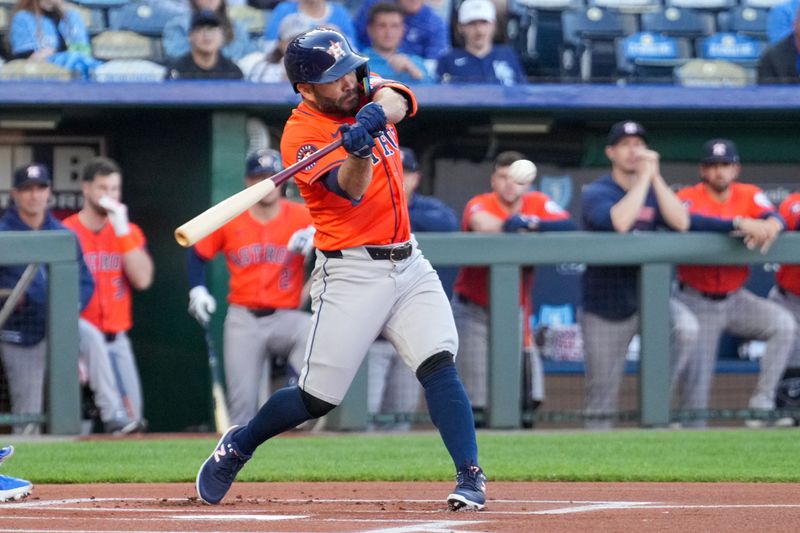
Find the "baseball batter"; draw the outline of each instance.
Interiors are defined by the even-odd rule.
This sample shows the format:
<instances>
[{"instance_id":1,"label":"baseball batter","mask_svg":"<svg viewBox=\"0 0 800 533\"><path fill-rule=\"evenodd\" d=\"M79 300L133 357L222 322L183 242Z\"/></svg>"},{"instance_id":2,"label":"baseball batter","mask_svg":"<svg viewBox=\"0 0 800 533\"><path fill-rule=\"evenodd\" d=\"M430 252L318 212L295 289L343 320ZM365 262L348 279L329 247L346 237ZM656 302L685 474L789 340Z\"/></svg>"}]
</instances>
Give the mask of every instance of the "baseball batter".
<instances>
[{"instance_id":1,"label":"baseball batter","mask_svg":"<svg viewBox=\"0 0 800 533\"><path fill-rule=\"evenodd\" d=\"M747 265L731 266L680 266L677 273L681 288L677 297L696 315L700 328L696 349L681 368L678 385L682 390L681 408L698 410L707 409L720 335L724 330L744 338L766 340L765 353L761 360L759 378L749 402L750 409L768 412L774 410L777 386L786 366L796 335L796 324L790 313L774 302L757 296L743 287L750 273ZM770 201L757 186L736 182L741 166L736 144L726 139L714 139L705 143L699 169L701 182L678 192L679 198L687 205L691 215L691 229L697 231L740 232L749 248L767 249L783 228L783 222Z\"/></svg>"},{"instance_id":2,"label":"baseball batter","mask_svg":"<svg viewBox=\"0 0 800 533\"><path fill-rule=\"evenodd\" d=\"M314 220L317 254L311 291L313 318L305 355L305 363L297 386L278 390L246 426L229 428L198 473L196 485L201 500L216 504L225 496L237 474L261 443L305 421L325 415L341 402L372 341L380 334L391 342L422 384L430 414L455 465L457 486L447 499L449 509L481 509L485 502L485 477L479 465L471 406L454 367L457 336L449 304L435 270L422 255L410 233L408 210L403 188L400 149L395 124L416 112L416 98L406 86L369 76L367 58L356 53L340 32L320 27L300 35L289 44L284 60L289 80L302 99L285 126L281 146L285 164L298 161L341 136L343 146L300 171L295 178Z\"/></svg>"},{"instance_id":3,"label":"baseball batter","mask_svg":"<svg viewBox=\"0 0 800 533\"><path fill-rule=\"evenodd\" d=\"M505 151L496 156L490 182L492 191L475 196L466 205L462 219L462 230L487 233L574 230L575 226L568 213L542 192L527 191L528 186L514 182L509 173L510 166L515 162L524 158L523 154L513 151ZM488 267L471 266L460 269L454 286L453 311L461 342L457 360L458 368L474 409L484 409L487 404L489 301L487 286L488 282ZM532 312L533 268L527 268L523 271L520 300L520 307L524 328L523 349L528 356L532 388L530 392L534 401L541 401L545 395L541 363L533 348L533 341L528 319Z\"/></svg>"},{"instance_id":4,"label":"baseball batter","mask_svg":"<svg viewBox=\"0 0 800 533\"><path fill-rule=\"evenodd\" d=\"M302 251L311 252L311 219L305 206L282 198L280 189L276 189L252 207L198 243L188 251L188 274L191 288L189 294L189 312L203 327L207 326L217 304L205 286L206 263L218 253L224 254L230 275L229 281L228 308L224 325L224 363L229 414L233 424L245 424L257 413L264 390L264 376L268 388L272 361L278 357L285 357L296 372L301 368L310 322L310 313L300 310L305 271ZM247 159L246 185L251 186L283 169L279 154L276 150L261 149ZM309 246L297 245L301 241Z\"/></svg>"},{"instance_id":5,"label":"baseball batter","mask_svg":"<svg viewBox=\"0 0 800 533\"><path fill-rule=\"evenodd\" d=\"M127 208L121 201L122 173L115 161L99 156L87 163L82 172L82 191L84 203L80 211L64 220L64 225L75 232L83 250L84 259L95 280L95 291L87 307L82 311L79 326L79 352L88 369L88 380L106 432L117 433L128 433L145 430L140 379L133 351L127 333L132 327L132 289L145 290L152 284L154 268L152 259L146 249L146 240L139 226L128 220Z\"/></svg>"}]
</instances>

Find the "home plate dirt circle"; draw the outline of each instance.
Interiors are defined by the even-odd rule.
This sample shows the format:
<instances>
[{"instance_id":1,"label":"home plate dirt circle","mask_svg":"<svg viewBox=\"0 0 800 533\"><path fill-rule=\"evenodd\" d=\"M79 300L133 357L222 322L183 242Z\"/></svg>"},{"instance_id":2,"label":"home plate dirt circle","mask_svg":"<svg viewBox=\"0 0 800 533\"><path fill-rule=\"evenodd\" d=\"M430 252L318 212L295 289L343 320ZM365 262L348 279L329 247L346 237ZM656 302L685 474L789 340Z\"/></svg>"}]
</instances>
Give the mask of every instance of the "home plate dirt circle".
<instances>
[{"instance_id":1,"label":"home plate dirt circle","mask_svg":"<svg viewBox=\"0 0 800 533\"><path fill-rule=\"evenodd\" d=\"M222 504L213 507L197 501L192 484L136 484L36 485L33 494L22 502L0 504L0 533L70 532L215 532L220 533L257 532L370 532L393 533L429 532L610 531L746 531L795 532L800 521L800 492L796 484L692 483L600 483L490 482L486 510L479 512L448 512L444 501L453 483L378 482L286 483L237 483Z\"/></svg>"}]
</instances>

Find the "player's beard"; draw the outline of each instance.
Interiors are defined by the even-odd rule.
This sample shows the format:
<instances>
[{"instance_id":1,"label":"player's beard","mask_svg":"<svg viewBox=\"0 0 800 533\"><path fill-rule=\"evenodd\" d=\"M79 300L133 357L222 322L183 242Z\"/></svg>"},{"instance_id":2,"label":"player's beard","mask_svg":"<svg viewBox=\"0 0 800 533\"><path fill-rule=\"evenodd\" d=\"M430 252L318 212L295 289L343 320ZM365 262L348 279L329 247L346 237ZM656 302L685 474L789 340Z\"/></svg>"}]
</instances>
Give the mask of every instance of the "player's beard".
<instances>
[{"instance_id":1,"label":"player's beard","mask_svg":"<svg viewBox=\"0 0 800 533\"><path fill-rule=\"evenodd\" d=\"M725 193L729 187L729 182L719 182L712 180L706 178L701 176L701 180L710 188L715 192L719 194Z\"/></svg>"},{"instance_id":2,"label":"player's beard","mask_svg":"<svg viewBox=\"0 0 800 533\"><path fill-rule=\"evenodd\" d=\"M355 116L357 111L360 98L358 88L355 88L351 91L344 92L338 99L333 99L322 95L315 89L316 102L315 103L319 111L327 115L339 117L344 117Z\"/></svg>"}]
</instances>

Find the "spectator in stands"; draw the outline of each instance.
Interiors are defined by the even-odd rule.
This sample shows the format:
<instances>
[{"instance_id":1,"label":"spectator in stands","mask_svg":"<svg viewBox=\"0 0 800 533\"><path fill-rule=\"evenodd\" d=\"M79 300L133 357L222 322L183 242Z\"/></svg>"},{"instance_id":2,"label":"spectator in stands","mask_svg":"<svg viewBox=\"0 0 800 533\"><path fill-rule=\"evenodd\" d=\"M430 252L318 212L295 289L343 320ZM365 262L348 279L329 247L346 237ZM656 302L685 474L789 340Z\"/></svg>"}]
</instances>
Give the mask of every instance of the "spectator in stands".
<instances>
[{"instance_id":1,"label":"spectator in stands","mask_svg":"<svg viewBox=\"0 0 800 533\"><path fill-rule=\"evenodd\" d=\"M302 33L314 27L309 19L300 13L293 13L283 18L278 29L278 43L273 49L265 54L261 52L250 54L237 63L245 74L245 80L256 82L277 82L286 81L287 77L283 61L284 55L289 42Z\"/></svg>"},{"instance_id":2,"label":"spectator in stands","mask_svg":"<svg viewBox=\"0 0 800 533\"><path fill-rule=\"evenodd\" d=\"M785 264L780 266L776 276L776 284L769 293L769 298L783 307L794 316L796 325L800 332L800 264ZM800 390L797 385L800 384L800 335L796 335L793 349L776 398L776 405L778 409L785 408L800 408ZM784 199L780 206L779 213L786 224L786 231L800 231L800 193L795 192ZM796 418L794 424L799 425Z\"/></svg>"},{"instance_id":3,"label":"spectator in stands","mask_svg":"<svg viewBox=\"0 0 800 533\"><path fill-rule=\"evenodd\" d=\"M585 230L625 233L636 231L652 231L662 228L683 232L690 228L688 211L661 176L658 153L647 148L645 129L637 122L625 121L614 124L609 132L605 152L612 165L611 174L601 177L588 185L582 190L581 205L583 223ZM584 341L586 384L586 428L609 429L618 410L619 394L629 345L639 328L638 300L638 270L636 266L595 266L589 265L583 275L583 308L580 319ZM671 325L673 369L693 349L698 333L698 321L685 306L672 297L669 310Z\"/></svg>"},{"instance_id":4,"label":"spectator in stands","mask_svg":"<svg viewBox=\"0 0 800 533\"><path fill-rule=\"evenodd\" d=\"M458 12L458 31L464 38L464 48L455 48L447 54L439 58L437 68L438 77L442 83L493 83L507 86L526 83L526 77L517 55L510 47L493 43L496 27L496 12L494 4L489 0L465 0L460 6Z\"/></svg>"},{"instance_id":5,"label":"spectator in stands","mask_svg":"<svg viewBox=\"0 0 800 533\"><path fill-rule=\"evenodd\" d=\"M792 23L793 31L765 50L758 62L758 84L795 84L800 83L800 0L793 2L796 6L795 17Z\"/></svg>"},{"instance_id":6,"label":"spectator in stands","mask_svg":"<svg viewBox=\"0 0 800 533\"><path fill-rule=\"evenodd\" d=\"M402 8L405 15L404 21L406 30L400 48L401 52L422 57L427 60L436 60L450 49L449 33L442 19L422 0L396 0L397 4ZM365 0L355 16L355 22L358 38L362 45L366 46L371 44L367 28L369 11L373 4L387 0Z\"/></svg>"},{"instance_id":7,"label":"spectator in stands","mask_svg":"<svg viewBox=\"0 0 800 533\"><path fill-rule=\"evenodd\" d=\"M68 8L64 0L18 0L13 12L8 37L12 59L26 59L50 62L74 71L87 80L90 70L101 63L92 57L88 31L82 18L77 10Z\"/></svg>"},{"instance_id":8,"label":"spectator in stands","mask_svg":"<svg viewBox=\"0 0 800 533\"><path fill-rule=\"evenodd\" d=\"M192 15L201 11L212 11L217 15L223 35L223 43L222 54L229 59L237 61L246 55L258 50L258 44L251 39L245 22L230 20L226 0L189 0L190 12L176 16L165 25L162 37L162 43L164 54L168 62L176 60L190 52L190 42L189 35Z\"/></svg>"},{"instance_id":9,"label":"spectator in stands","mask_svg":"<svg viewBox=\"0 0 800 533\"><path fill-rule=\"evenodd\" d=\"M767 21L767 33L768 41L772 44L777 43L790 34L793 30L794 23L797 18L798 9L800 9L800 0L787 0L786 2L775 5L769 9Z\"/></svg>"},{"instance_id":10,"label":"spectator in stands","mask_svg":"<svg viewBox=\"0 0 800 533\"><path fill-rule=\"evenodd\" d=\"M749 400L749 408L767 413L774 410L777 387L795 341L796 325L792 316L779 305L754 294L744 287L750 271L747 265L716 266L679 266L676 273L681 287L677 296L695 315L700 325L696 348L680 366L676 388L682 395L680 406L685 409L707 409L720 336L723 330L740 337L767 341L756 388ZM745 244L751 249L760 248L764 253L783 229L783 221L763 192L756 185L737 183L741 167L737 146L728 139L713 139L704 144L700 166L700 183L680 191L677 196L687 205L691 215L691 230L698 231L736 232L743 236ZM703 426L704 419L695 424Z\"/></svg>"},{"instance_id":11,"label":"spectator in stands","mask_svg":"<svg viewBox=\"0 0 800 533\"><path fill-rule=\"evenodd\" d=\"M46 333L48 270L45 265L8 265L0 267L0 288L11 289L28 279L29 283L0 331L0 354L9 389L12 413L39 415L43 413L44 381L47 365L46 354L47 350ZM46 231L67 229L47 210L51 182L49 170L41 164L32 163L16 169L13 176L12 205L0 219L0 231ZM80 309L86 306L94 290L93 280L83 260L81 249L78 245L76 252L80 276ZM15 433L31 434L40 432L39 423L18 424L14 428Z\"/></svg>"},{"instance_id":12,"label":"spectator in stands","mask_svg":"<svg viewBox=\"0 0 800 533\"><path fill-rule=\"evenodd\" d=\"M192 16L189 34L191 51L172 63L168 71L168 79L243 79L243 73L235 63L220 53L223 43L223 31L220 20L214 11L197 11Z\"/></svg>"},{"instance_id":13,"label":"spectator in stands","mask_svg":"<svg viewBox=\"0 0 800 533\"><path fill-rule=\"evenodd\" d=\"M369 57L370 70L383 77L405 83L429 83L433 81L427 71L423 57L402 53L399 49L405 31L403 10L399 5L389 2L380 2L372 5L368 17L368 32L372 46L364 49L363 54Z\"/></svg>"},{"instance_id":14,"label":"spectator in stands","mask_svg":"<svg viewBox=\"0 0 800 533\"><path fill-rule=\"evenodd\" d=\"M354 47L358 49L358 42L350 13L340 4L323 0L284 0L274 8L265 30L264 39L264 49L268 54L277 44L280 25L284 18L290 14L299 13L306 17L311 27L323 26L335 28L344 33Z\"/></svg>"},{"instance_id":15,"label":"spectator in stands","mask_svg":"<svg viewBox=\"0 0 800 533\"><path fill-rule=\"evenodd\" d=\"M384 413L389 414L396 413L410 415L417 411L421 389L419 382L415 376L403 362L390 342L382 337L373 343L368 353L368 409L371 414ZM411 148L401 147L403 170L403 181L407 199L412 233L427 232L450 232L458 230L458 220L455 212L436 197L422 195L416 192L420 182L421 174L416 156ZM399 421L377 426L381 429L400 431L409 429L410 421ZM443 274L442 269L436 269L442 278Z\"/></svg>"},{"instance_id":16,"label":"spectator in stands","mask_svg":"<svg viewBox=\"0 0 800 533\"><path fill-rule=\"evenodd\" d=\"M466 205L462 218L462 230L483 233L504 233L514 234L537 231L565 231L574 230L575 226L568 213L546 195L540 192L530 192L527 185L518 184L512 180L510 173L511 164L525 157L517 151L506 151L497 155L490 181L492 191L475 196ZM488 399L487 383L488 369L488 333L489 321L488 268L469 266L460 269L454 285L454 295L451 301L454 317L460 340L456 364L473 408L478 411L486 408ZM520 300L521 318L524 333L522 341L522 348L530 362L533 402L537 403L543 399L543 380L539 358L533 347L533 339L529 326L532 307L533 268L525 268L522 278Z\"/></svg>"},{"instance_id":17,"label":"spectator in stands","mask_svg":"<svg viewBox=\"0 0 800 533\"><path fill-rule=\"evenodd\" d=\"M145 430L141 385L135 358L127 332L132 326L132 289L145 290L151 285L153 278L153 262L146 248L146 240L139 226L129 221L127 206L121 203L122 173L115 161L100 156L87 163L82 172L82 184L83 206L81 210L65 219L64 224L76 234L84 252L84 258L95 280L94 295L82 313L79 325L80 355L86 365L88 380L106 432L126 434Z\"/></svg>"}]
</instances>

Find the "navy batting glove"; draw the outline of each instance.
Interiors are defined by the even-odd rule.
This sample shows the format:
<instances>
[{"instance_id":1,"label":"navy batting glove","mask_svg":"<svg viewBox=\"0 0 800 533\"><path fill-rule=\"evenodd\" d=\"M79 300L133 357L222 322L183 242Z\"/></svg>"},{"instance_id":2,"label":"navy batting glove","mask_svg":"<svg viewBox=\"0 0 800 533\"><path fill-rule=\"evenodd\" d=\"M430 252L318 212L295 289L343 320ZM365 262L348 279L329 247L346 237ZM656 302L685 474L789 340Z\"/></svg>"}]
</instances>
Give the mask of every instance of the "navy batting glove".
<instances>
[{"instance_id":1,"label":"navy batting glove","mask_svg":"<svg viewBox=\"0 0 800 533\"><path fill-rule=\"evenodd\" d=\"M338 130L342 138L343 146L347 152L360 158L365 159L371 157L374 144L374 140L365 127L358 123L351 125L343 125Z\"/></svg>"},{"instance_id":2,"label":"navy batting glove","mask_svg":"<svg viewBox=\"0 0 800 533\"><path fill-rule=\"evenodd\" d=\"M358 111L355 118L357 122L363 125L372 137L378 137L385 131L387 120L384 110L379 104L373 103L368 103Z\"/></svg>"},{"instance_id":3,"label":"navy batting glove","mask_svg":"<svg viewBox=\"0 0 800 533\"><path fill-rule=\"evenodd\" d=\"M509 232L511 233L523 231L534 231L538 225L538 219L535 217L530 217L518 214L515 214L506 219L503 224L502 229L505 232Z\"/></svg>"}]
</instances>

